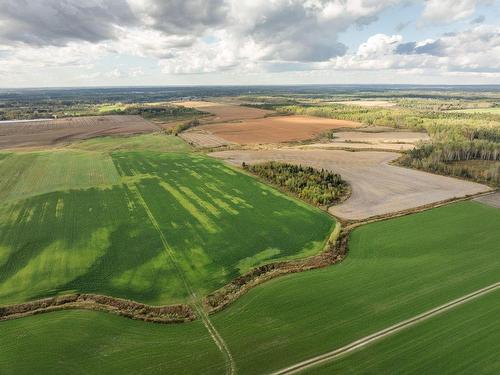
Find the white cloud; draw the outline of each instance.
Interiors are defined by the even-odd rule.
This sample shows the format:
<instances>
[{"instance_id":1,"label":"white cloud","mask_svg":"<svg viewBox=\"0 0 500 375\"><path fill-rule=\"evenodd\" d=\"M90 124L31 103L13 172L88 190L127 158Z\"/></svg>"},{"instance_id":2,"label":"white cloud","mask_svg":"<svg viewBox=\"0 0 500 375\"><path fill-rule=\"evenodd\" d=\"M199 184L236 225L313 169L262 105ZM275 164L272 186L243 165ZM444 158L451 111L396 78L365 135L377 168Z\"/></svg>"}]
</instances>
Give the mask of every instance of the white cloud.
<instances>
[{"instance_id":1,"label":"white cloud","mask_svg":"<svg viewBox=\"0 0 500 375\"><path fill-rule=\"evenodd\" d=\"M434 23L449 23L463 19L474 15L477 6L482 3L493 3L489 0L427 0L425 6L422 16L424 20Z\"/></svg>"}]
</instances>

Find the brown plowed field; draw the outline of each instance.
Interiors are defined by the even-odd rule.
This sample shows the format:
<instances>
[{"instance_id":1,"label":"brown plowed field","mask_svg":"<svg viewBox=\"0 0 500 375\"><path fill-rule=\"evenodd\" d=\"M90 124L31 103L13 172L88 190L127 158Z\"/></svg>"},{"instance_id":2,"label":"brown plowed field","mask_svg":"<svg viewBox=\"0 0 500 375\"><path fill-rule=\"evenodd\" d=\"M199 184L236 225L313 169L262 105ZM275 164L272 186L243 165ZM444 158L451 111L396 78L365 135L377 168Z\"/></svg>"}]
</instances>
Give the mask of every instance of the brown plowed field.
<instances>
[{"instance_id":1,"label":"brown plowed field","mask_svg":"<svg viewBox=\"0 0 500 375\"><path fill-rule=\"evenodd\" d=\"M108 135L123 135L153 132L159 130L156 126L139 116L129 116L114 115L110 116L97 116L66 118L53 120L22 122L0 123L0 149L47 146L70 142L74 140L79 140Z\"/></svg>"},{"instance_id":2,"label":"brown plowed field","mask_svg":"<svg viewBox=\"0 0 500 375\"><path fill-rule=\"evenodd\" d=\"M184 101L182 102L175 102L174 104L197 109L214 115L214 117L208 119L204 119L204 122L209 122L213 123L234 121L239 120L261 118L274 113L273 111L266 110L236 105L204 101Z\"/></svg>"},{"instance_id":3,"label":"brown plowed field","mask_svg":"<svg viewBox=\"0 0 500 375\"><path fill-rule=\"evenodd\" d=\"M482 192L490 190L488 186L456 179L391 165L387 164L401 155L390 152L373 152L367 151L353 152L337 150L312 150L279 149L275 150L240 150L216 152L211 155L237 165L243 162L250 163L257 163L273 160L311 166L319 169L323 168L338 173L352 185L352 196L340 205L330 207L329 211L336 216L346 219L357 220L409 209L453 198Z\"/></svg>"},{"instance_id":4,"label":"brown plowed field","mask_svg":"<svg viewBox=\"0 0 500 375\"><path fill-rule=\"evenodd\" d=\"M265 118L244 120L236 123L212 124L200 127L200 128L228 141L240 144L258 144L300 141L311 139L326 131L331 129L350 128L355 128L362 125L351 121L330 119L306 116L273 116Z\"/></svg>"}]
</instances>

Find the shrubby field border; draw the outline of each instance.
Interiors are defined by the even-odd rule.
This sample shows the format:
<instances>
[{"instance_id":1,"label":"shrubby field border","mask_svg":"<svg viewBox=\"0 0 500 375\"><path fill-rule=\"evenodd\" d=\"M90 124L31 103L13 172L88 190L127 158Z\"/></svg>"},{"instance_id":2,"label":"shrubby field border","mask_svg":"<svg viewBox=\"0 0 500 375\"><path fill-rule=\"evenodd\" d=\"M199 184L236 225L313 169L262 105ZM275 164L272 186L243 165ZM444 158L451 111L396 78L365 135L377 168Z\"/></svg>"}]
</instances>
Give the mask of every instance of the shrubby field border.
<instances>
[{"instance_id":1,"label":"shrubby field border","mask_svg":"<svg viewBox=\"0 0 500 375\"><path fill-rule=\"evenodd\" d=\"M203 303L205 310L209 313L214 313L222 310L253 288L270 280L283 275L326 267L340 262L348 255L348 241L351 230L362 225L408 215L494 193L490 191L459 198L450 199L394 213L372 217L361 221L343 221L335 217L337 223L328 240L322 252L313 256L297 260L281 261L266 264L255 268L243 275L238 277L219 289L205 296ZM77 309L102 311L111 313L132 319L156 323L180 323L192 321L200 318L193 307L187 304L156 306L149 305L130 300L95 294L68 294L23 303L4 306L0 306L0 321L16 319L33 315L68 309Z\"/></svg>"}]
</instances>

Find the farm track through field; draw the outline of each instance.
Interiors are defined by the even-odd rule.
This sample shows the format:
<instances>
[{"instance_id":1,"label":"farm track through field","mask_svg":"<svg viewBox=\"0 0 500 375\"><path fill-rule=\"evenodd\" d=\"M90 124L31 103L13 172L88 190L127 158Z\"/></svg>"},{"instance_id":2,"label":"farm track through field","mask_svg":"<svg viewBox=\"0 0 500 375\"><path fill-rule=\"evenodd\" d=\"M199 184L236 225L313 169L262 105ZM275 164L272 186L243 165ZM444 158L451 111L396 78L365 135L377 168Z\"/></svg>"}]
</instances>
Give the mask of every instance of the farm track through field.
<instances>
[{"instance_id":1,"label":"farm track through field","mask_svg":"<svg viewBox=\"0 0 500 375\"><path fill-rule=\"evenodd\" d=\"M357 340L347 345L329 352L309 359L277 371L272 373L274 375L296 374L302 371L333 360L339 357L369 345L374 342L422 322L442 313L492 292L500 288L500 281L449 302L434 308L411 318L403 321L370 335Z\"/></svg>"},{"instance_id":2,"label":"farm track through field","mask_svg":"<svg viewBox=\"0 0 500 375\"><path fill-rule=\"evenodd\" d=\"M139 201L145 210L148 217L151 223L159 235L164 248L170 259L177 273L179 278L192 298L192 302L198 316L201 320L215 343L223 355L226 363L226 374L235 374L236 370L236 366L231 353L226 343L223 338L214 326L204 308L201 300L199 299L178 263L175 254L166 239L157 221L141 193L138 186L134 185L134 189Z\"/></svg>"}]
</instances>

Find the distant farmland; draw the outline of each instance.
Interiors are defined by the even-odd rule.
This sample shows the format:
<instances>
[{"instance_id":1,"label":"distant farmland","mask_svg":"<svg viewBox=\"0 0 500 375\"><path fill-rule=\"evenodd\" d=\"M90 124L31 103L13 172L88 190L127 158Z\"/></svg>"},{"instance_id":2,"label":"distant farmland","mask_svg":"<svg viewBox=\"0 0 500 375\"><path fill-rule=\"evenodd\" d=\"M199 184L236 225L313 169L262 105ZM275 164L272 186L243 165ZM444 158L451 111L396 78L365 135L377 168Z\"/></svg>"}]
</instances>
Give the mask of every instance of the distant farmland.
<instances>
[{"instance_id":1,"label":"distant farmland","mask_svg":"<svg viewBox=\"0 0 500 375\"><path fill-rule=\"evenodd\" d=\"M166 251L166 247L173 252L185 278L201 296L216 289L255 266L278 259L293 258L314 254L321 250L335 221L324 213L286 196L246 175L236 171L213 159L185 153L123 152L104 153L78 150L57 152L9 153L0 160L2 203L0 209L0 304L16 303L57 294L88 292L127 298L151 304L166 304L185 301L189 294ZM85 147L113 148L110 144L93 142Z\"/></svg>"},{"instance_id":2,"label":"distant farmland","mask_svg":"<svg viewBox=\"0 0 500 375\"><path fill-rule=\"evenodd\" d=\"M25 147L34 147L47 146L85 139L108 135L126 135L142 133L149 133L159 130L156 126L139 116L119 116L101 116L79 117L40 121L0 123L0 149L7 149Z\"/></svg>"}]
</instances>

